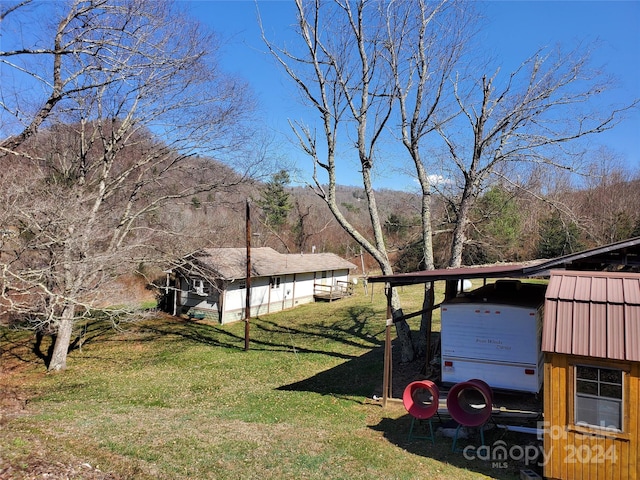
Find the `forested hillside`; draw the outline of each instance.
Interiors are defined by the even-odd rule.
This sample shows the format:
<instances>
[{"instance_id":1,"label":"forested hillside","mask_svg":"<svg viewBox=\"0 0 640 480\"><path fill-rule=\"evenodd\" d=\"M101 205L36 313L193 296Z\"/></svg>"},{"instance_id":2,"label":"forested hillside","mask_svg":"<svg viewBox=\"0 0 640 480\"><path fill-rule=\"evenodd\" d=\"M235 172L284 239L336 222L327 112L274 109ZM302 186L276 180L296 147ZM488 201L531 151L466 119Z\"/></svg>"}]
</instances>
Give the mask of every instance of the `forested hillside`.
<instances>
[{"instance_id":1,"label":"forested hillside","mask_svg":"<svg viewBox=\"0 0 640 480\"><path fill-rule=\"evenodd\" d=\"M555 187L542 183L527 190L514 190L504 185L493 185L480 196L472 216L472 229L464 250L464 265L500 262L514 262L558 256L640 235L640 179L638 173L612 169L599 173L593 172L582 185L573 186L567 181ZM273 194L264 183L255 183L238 190L235 203L209 204L197 199L185 206L184 217L207 224L211 233L198 241L217 246L244 246L244 195L255 200L252 205L252 229L255 233L252 242L258 246L269 246L284 252L335 252L361 266L360 257L361 249L339 226L322 200L311 189L281 185L287 200L286 214L279 225L269 225L268 208L264 209L264 199ZM390 255L398 271L412 271L421 269L420 218L420 195L416 192L381 190L376 193ZM448 261L452 228L456 220L448 208L449 199L443 195L433 195L433 226L436 263L438 267L445 267ZM368 214L363 189L341 186L337 188L339 204L348 220L364 231L368 228ZM365 255L365 270L375 269L375 263ZM234 222L223 222L217 227L214 219L234 218Z\"/></svg>"}]
</instances>

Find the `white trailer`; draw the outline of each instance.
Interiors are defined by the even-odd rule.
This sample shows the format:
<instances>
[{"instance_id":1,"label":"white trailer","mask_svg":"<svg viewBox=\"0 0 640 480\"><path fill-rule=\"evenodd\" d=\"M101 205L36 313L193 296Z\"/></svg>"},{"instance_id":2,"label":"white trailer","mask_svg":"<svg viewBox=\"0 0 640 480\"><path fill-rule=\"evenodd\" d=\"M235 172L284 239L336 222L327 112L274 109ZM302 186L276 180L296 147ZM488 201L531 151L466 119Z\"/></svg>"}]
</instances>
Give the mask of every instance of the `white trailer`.
<instances>
[{"instance_id":1,"label":"white trailer","mask_svg":"<svg viewBox=\"0 0 640 480\"><path fill-rule=\"evenodd\" d=\"M500 280L493 284L488 285L445 302L441 305L441 361L442 383L452 384L478 378L488 383L492 388L535 393L539 393L543 379L543 355L541 351L541 343L544 297L546 285L528 284L510 280Z\"/></svg>"}]
</instances>

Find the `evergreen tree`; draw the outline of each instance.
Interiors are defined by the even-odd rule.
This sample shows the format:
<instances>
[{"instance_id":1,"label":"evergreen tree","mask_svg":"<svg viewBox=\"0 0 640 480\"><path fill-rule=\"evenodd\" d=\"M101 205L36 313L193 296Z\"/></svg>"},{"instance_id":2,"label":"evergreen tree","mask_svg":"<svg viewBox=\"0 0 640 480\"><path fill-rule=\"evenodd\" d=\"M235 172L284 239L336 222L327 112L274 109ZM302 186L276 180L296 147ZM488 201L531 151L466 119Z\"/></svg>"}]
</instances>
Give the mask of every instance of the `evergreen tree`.
<instances>
[{"instance_id":1,"label":"evergreen tree","mask_svg":"<svg viewBox=\"0 0 640 480\"><path fill-rule=\"evenodd\" d=\"M271 228L278 228L283 226L286 222L288 214L292 207L289 193L285 190L290 181L288 171L282 170L273 175L261 191L261 197L257 202L258 206L263 210L266 225Z\"/></svg>"},{"instance_id":2,"label":"evergreen tree","mask_svg":"<svg viewBox=\"0 0 640 480\"><path fill-rule=\"evenodd\" d=\"M565 221L557 211L554 211L552 215L541 222L541 226L540 233L541 237L538 244L537 255L538 258L552 258L569 254L580 250L584 247L578 237L578 226L573 221Z\"/></svg>"},{"instance_id":3,"label":"evergreen tree","mask_svg":"<svg viewBox=\"0 0 640 480\"><path fill-rule=\"evenodd\" d=\"M469 235L469 241L463 253L464 264L469 265L517 260L523 221L520 207L513 193L500 186L494 186L478 199L471 216L474 229Z\"/></svg>"}]
</instances>

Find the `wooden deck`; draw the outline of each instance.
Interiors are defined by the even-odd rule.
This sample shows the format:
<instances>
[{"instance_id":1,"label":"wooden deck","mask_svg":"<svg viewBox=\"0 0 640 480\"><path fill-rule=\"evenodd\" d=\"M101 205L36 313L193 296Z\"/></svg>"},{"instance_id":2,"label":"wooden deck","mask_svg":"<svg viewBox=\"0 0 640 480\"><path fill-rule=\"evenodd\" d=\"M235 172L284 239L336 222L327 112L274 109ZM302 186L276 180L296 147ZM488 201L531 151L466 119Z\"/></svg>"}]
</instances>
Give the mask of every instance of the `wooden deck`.
<instances>
[{"instance_id":1,"label":"wooden deck","mask_svg":"<svg viewBox=\"0 0 640 480\"><path fill-rule=\"evenodd\" d=\"M337 300L353 295L353 284L349 282L339 282L334 285L327 285L316 283L314 285L314 297L316 301L330 301Z\"/></svg>"}]
</instances>

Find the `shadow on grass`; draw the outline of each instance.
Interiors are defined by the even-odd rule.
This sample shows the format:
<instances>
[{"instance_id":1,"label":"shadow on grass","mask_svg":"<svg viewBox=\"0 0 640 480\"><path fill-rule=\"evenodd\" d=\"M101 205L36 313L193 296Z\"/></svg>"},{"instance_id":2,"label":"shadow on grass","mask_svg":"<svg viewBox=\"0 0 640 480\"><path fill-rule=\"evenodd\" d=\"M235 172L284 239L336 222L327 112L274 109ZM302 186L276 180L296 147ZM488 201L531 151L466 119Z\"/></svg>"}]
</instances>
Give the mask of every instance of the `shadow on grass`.
<instances>
[{"instance_id":1,"label":"shadow on grass","mask_svg":"<svg viewBox=\"0 0 640 480\"><path fill-rule=\"evenodd\" d=\"M26 332L18 332L7 330L0 332L0 371L8 372L17 369L21 366L33 363L40 363L41 360L36 356L34 358L34 344L33 335Z\"/></svg>"},{"instance_id":2,"label":"shadow on grass","mask_svg":"<svg viewBox=\"0 0 640 480\"><path fill-rule=\"evenodd\" d=\"M366 328L367 322L371 322L375 315L373 309L366 307L349 307L347 311L348 317L341 317L331 324L310 322L296 324L292 322L275 320L276 316L252 318L250 322L250 350L297 352L301 354L319 354L349 360L358 357L344 352L345 348L369 350L382 344L377 338L382 330L372 333L367 333ZM207 345L233 349L244 349L244 334L238 327L242 322L226 325L217 325L206 321L188 320L166 315L163 321L150 323L144 326L144 330L160 336L167 335L178 335L188 340Z\"/></svg>"},{"instance_id":3,"label":"shadow on grass","mask_svg":"<svg viewBox=\"0 0 640 480\"><path fill-rule=\"evenodd\" d=\"M411 416L407 414L397 418L384 418L376 425L369 427L374 430L382 433L389 442L413 454L426 457L499 480L511 480L520 478L520 469L531 469L542 475L542 469L536 464L543 459L541 454L535 459L531 458L526 465L525 459L510 458L490 460L484 460L484 455L499 453L494 446L505 446L507 452L512 451L516 458L522 452L527 451L534 454L534 448L539 450L540 445L536 443L535 437L504 434L501 430L491 430L485 431L485 445L487 449L476 454L476 450L481 444L477 430L473 428L468 439L458 439L455 453L452 451L453 439L442 435L438 430L441 427L451 427L451 421L442 423L433 418L433 428L436 433L434 443L429 439L415 437L428 435L428 426L427 422L416 423L414 430L414 437L410 440L408 436L411 424ZM463 452L468 447L467 454Z\"/></svg>"},{"instance_id":4,"label":"shadow on grass","mask_svg":"<svg viewBox=\"0 0 640 480\"><path fill-rule=\"evenodd\" d=\"M360 356L352 357L347 361L327 370L318 373L304 380L281 386L277 390L290 391L304 391L341 397L357 396L370 398L374 395L381 392L379 385L381 383L383 366L383 348L376 348Z\"/></svg>"},{"instance_id":5,"label":"shadow on grass","mask_svg":"<svg viewBox=\"0 0 640 480\"><path fill-rule=\"evenodd\" d=\"M294 351L299 354L317 354L347 360L358 357L348 352L367 351L381 344L376 337L380 331L367 334L367 323L375 325L375 312L369 307L353 306L335 316L336 320L329 323L325 317L320 321L303 323L280 320L275 316L250 319L250 349L275 352L281 351L288 352ZM210 346L236 350L244 350L244 335L243 322L223 326L204 321L189 320L157 312L154 318L129 321L124 320L116 325L111 320L99 318L88 320L77 326L69 348L69 352L91 345L127 342L155 342L177 336L189 341ZM9 338L7 333L3 334L5 341L0 356L12 356L17 361L32 361L48 363L56 336L37 334L33 332L22 332Z\"/></svg>"}]
</instances>

